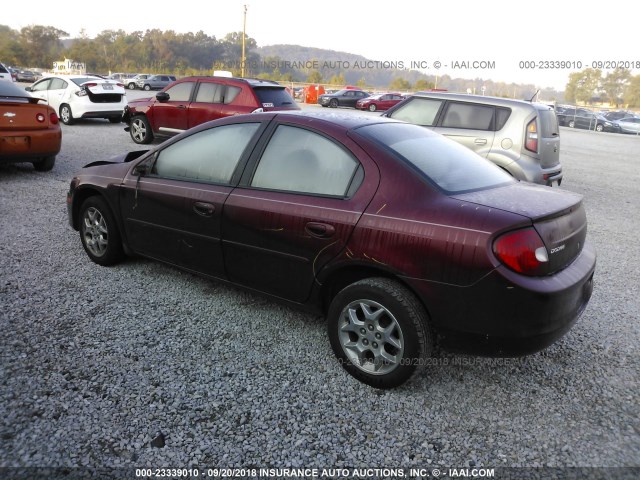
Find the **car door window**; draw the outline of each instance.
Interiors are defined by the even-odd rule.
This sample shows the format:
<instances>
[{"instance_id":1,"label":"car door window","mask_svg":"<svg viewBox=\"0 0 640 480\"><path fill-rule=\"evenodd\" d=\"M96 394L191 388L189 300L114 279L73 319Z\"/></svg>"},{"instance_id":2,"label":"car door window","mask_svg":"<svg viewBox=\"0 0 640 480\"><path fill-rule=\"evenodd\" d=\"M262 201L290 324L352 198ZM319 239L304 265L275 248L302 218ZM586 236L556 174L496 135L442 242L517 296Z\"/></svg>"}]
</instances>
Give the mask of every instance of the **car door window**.
<instances>
[{"instance_id":1,"label":"car door window","mask_svg":"<svg viewBox=\"0 0 640 480\"><path fill-rule=\"evenodd\" d=\"M234 86L227 86L224 95L224 104L228 104L232 102L237 97L241 90L241 88Z\"/></svg>"},{"instance_id":2,"label":"car door window","mask_svg":"<svg viewBox=\"0 0 640 480\"><path fill-rule=\"evenodd\" d=\"M184 82L173 86L166 91L169 95L170 102L171 101L186 102L190 100L192 90L196 82Z\"/></svg>"},{"instance_id":3,"label":"car door window","mask_svg":"<svg viewBox=\"0 0 640 480\"><path fill-rule=\"evenodd\" d=\"M360 163L334 142L314 132L301 128L284 125L280 125L269 141L259 162L251 183L253 187L300 193L307 193L337 196L345 196Z\"/></svg>"},{"instance_id":4,"label":"car door window","mask_svg":"<svg viewBox=\"0 0 640 480\"><path fill-rule=\"evenodd\" d=\"M153 167L152 174L169 178L228 184L239 161L246 147L259 127L260 123L244 123L242 124L224 125L199 132L171 145L160 151Z\"/></svg>"},{"instance_id":5,"label":"car door window","mask_svg":"<svg viewBox=\"0 0 640 480\"><path fill-rule=\"evenodd\" d=\"M453 102L449 104L441 125L443 127L482 130L488 131L493 129L493 122L494 108L490 106L470 104L458 103Z\"/></svg>"},{"instance_id":6,"label":"car door window","mask_svg":"<svg viewBox=\"0 0 640 480\"><path fill-rule=\"evenodd\" d=\"M53 78L50 85L48 90L62 90L67 88L68 84L69 83L64 80L59 78Z\"/></svg>"},{"instance_id":7,"label":"car door window","mask_svg":"<svg viewBox=\"0 0 640 480\"><path fill-rule=\"evenodd\" d=\"M47 90L50 83L51 83L51 79L46 79L33 85L32 90L33 91L45 91Z\"/></svg>"},{"instance_id":8,"label":"car door window","mask_svg":"<svg viewBox=\"0 0 640 480\"><path fill-rule=\"evenodd\" d=\"M416 97L401 106L390 115L391 118L422 126L433 126L443 101L441 100L422 98Z\"/></svg>"}]
</instances>

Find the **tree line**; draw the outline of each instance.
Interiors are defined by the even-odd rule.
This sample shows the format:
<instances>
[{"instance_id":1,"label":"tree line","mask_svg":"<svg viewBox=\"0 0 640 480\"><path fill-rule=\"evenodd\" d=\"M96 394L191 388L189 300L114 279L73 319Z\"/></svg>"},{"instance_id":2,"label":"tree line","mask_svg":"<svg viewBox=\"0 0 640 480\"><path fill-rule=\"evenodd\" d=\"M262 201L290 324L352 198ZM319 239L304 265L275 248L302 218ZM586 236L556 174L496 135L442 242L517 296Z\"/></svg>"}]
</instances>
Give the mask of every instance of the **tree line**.
<instances>
[{"instance_id":1,"label":"tree line","mask_svg":"<svg viewBox=\"0 0 640 480\"><path fill-rule=\"evenodd\" d=\"M579 72L571 73L565 91L565 101L584 104L607 103L616 107L624 106L630 108L640 107L640 75L632 75L631 70L618 68L604 75L601 69L588 68Z\"/></svg>"}]
</instances>

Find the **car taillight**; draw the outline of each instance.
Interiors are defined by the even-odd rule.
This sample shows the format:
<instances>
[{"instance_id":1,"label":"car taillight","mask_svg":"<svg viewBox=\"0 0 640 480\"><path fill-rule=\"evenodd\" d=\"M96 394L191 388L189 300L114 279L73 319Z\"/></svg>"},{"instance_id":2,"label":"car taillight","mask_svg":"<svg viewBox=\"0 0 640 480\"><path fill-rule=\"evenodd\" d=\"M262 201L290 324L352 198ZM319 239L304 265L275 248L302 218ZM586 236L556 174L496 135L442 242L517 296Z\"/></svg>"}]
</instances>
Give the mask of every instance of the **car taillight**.
<instances>
[{"instance_id":1,"label":"car taillight","mask_svg":"<svg viewBox=\"0 0 640 480\"><path fill-rule=\"evenodd\" d=\"M525 148L530 151L537 153L538 151L538 134L537 129L536 118L535 118L529 122L526 129L526 135Z\"/></svg>"},{"instance_id":2,"label":"car taillight","mask_svg":"<svg viewBox=\"0 0 640 480\"><path fill-rule=\"evenodd\" d=\"M36 116L36 118L37 122L42 123L45 121L45 115L41 113L37 113Z\"/></svg>"},{"instance_id":3,"label":"car taillight","mask_svg":"<svg viewBox=\"0 0 640 480\"><path fill-rule=\"evenodd\" d=\"M92 87L94 87L98 85L97 83L87 83L83 84L83 87L87 88Z\"/></svg>"},{"instance_id":4,"label":"car taillight","mask_svg":"<svg viewBox=\"0 0 640 480\"><path fill-rule=\"evenodd\" d=\"M50 123L54 125L59 123L59 118L55 112L50 112L50 117L49 115L50 121Z\"/></svg>"},{"instance_id":5,"label":"car taillight","mask_svg":"<svg viewBox=\"0 0 640 480\"><path fill-rule=\"evenodd\" d=\"M502 235L495 240L493 244L493 251L497 258L505 265L516 272L532 276L547 274L549 267L547 250L542 240L534 228L530 227L524 229L513 231Z\"/></svg>"}]
</instances>

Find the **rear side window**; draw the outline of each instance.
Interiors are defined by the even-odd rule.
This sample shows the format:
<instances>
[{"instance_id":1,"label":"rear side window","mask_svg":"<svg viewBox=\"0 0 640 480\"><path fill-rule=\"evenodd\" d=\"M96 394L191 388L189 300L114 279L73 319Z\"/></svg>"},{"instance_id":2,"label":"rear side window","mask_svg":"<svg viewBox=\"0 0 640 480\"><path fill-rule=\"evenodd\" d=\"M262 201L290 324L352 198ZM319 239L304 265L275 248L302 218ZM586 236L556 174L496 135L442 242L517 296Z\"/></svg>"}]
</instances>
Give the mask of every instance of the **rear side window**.
<instances>
[{"instance_id":1,"label":"rear side window","mask_svg":"<svg viewBox=\"0 0 640 480\"><path fill-rule=\"evenodd\" d=\"M395 119L422 126L433 126L443 101L441 100L414 97L392 112L389 116Z\"/></svg>"},{"instance_id":2,"label":"rear side window","mask_svg":"<svg viewBox=\"0 0 640 480\"><path fill-rule=\"evenodd\" d=\"M493 129L492 124L494 112L494 108L490 106L450 102L441 125L443 127L482 130L488 131Z\"/></svg>"},{"instance_id":3,"label":"rear side window","mask_svg":"<svg viewBox=\"0 0 640 480\"><path fill-rule=\"evenodd\" d=\"M241 91L241 87L231 86L226 86L226 91L224 95L224 104L228 104L232 102L238 95Z\"/></svg>"},{"instance_id":4,"label":"rear side window","mask_svg":"<svg viewBox=\"0 0 640 480\"><path fill-rule=\"evenodd\" d=\"M474 152L452 140L415 125L398 123L388 123L364 126L355 131L380 144L391 152L402 161L407 163L447 193L452 194L484 189L514 182L513 178L494 164L478 155Z\"/></svg>"},{"instance_id":5,"label":"rear side window","mask_svg":"<svg viewBox=\"0 0 640 480\"><path fill-rule=\"evenodd\" d=\"M348 188L359 165L358 161L332 141L316 133L301 128L280 125L271 138L260 160L251 183L255 187L284 191L346 197Z\"/></svg>"},{"instance_id":6,"label":"rear side window","mask_svg":"<svg viewBox=\"0 0 640 480\"><path fill-rule=\"evenodd\" d=\"M49 89L52 90L61 90L67 88L67 82L63 80L58 78L54 78L51 82Z\"/></svg>"},{"instance_id":7,"label":"rear side window","mask_svg":"<svg viewBox=\"0 0 640 480\"><path fill-rule=\"evenodd\" d=\"M294 101L287 91L283 88L257 87L254 90L262 107L276 107L293 105Z\"/></svg>"},{"instance_id":8,"label":"rear side window","mask_svg":"<svg viewBox=\"0 0 640 480\"><path fill-rule=\"evenodd\" d=\"M495 130L498 131L502 129L506 123L512 111L508 108L504 108L498 107L496 110L496 121Z\"/></svg>"}]
</instances>

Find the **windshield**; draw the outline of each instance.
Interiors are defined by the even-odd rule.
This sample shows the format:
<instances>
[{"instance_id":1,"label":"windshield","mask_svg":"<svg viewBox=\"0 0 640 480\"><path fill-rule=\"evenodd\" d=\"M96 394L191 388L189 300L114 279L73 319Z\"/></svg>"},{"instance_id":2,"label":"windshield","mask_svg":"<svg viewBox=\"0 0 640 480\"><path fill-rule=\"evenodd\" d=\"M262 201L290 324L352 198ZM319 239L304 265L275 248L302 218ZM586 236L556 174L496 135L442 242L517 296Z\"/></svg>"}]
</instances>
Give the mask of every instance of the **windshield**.
<instances>
[{"instance_id":1,"label":"windshield","mask_svg":"<svg viewBox=\"0 0 640 480\"><path fill-rule=\"evenodd\" d=\"M408 163L433 183L449 194L454 194L490 188L514 182L512 177L488 160L456 142L422 127L403 123L383 123L359 127L356 132L380 144L392 152L401 160Z\"/></svg>"}]
</instances>

